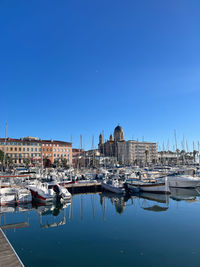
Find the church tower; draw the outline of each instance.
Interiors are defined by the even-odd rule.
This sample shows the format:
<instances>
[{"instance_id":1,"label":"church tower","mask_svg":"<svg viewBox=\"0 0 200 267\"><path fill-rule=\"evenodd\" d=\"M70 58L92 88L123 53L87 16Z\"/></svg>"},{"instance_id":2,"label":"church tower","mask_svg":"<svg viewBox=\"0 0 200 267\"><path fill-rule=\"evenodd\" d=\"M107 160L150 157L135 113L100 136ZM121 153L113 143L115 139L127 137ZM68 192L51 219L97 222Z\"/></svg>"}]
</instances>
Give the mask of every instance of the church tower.
<instances>
[{"instance_id":1,"label":"church tower","mask_svg":"<svg viewBox=\"0 0 200 267\"><path fill-rule=\"evenodd\" d=\"M114 141L117 142L124 141L124 132L121 126L118 125L115 129L114 132Z\"/></svg>"}]
</instances>

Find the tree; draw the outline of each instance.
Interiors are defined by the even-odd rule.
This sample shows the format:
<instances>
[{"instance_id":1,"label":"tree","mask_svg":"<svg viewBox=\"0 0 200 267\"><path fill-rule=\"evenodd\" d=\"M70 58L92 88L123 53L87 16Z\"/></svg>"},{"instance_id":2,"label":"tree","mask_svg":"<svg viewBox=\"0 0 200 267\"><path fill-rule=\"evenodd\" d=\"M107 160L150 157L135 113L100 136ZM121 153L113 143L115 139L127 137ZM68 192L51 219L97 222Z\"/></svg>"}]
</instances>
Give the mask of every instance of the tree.
<instances>
[{"instance_id":1,"label":"tree","mask_svg":"<svg viewBox=\"0 0 200 267\"><path fill-rule=\"evenodd\" d=\"M67 168L69 168L69 166L68 162L66 158L61 158L61 163L62 167Z\"/></svg>"},{"instance_id":2,"label":"tree","mask_svg":"<svg viewBox=\"0 0 200 267\"><path fill-rule=\"evenodd\" d=\"M50 159L46 158L43 159L43 164L44 168L50 167L51 166L51 162Z\"/></svg>"},{"instance_id":3,"label":"tree","mask_svg":"<svg viewBox=\"0 0 200 267\"><path fill-rule=\"evenodd\" d=\"M4 153L1 149L0 152L0 162L3 163Z\"/></svg>"},{"instance_id":4,"label":"tree","mask_svg":"<svg viewBox=\"0 0 200 267\"><path fill-rule=\"evenodd\" d=\"M28 168L28 167L30 163L30 158L26 158L25 161L26 168Z\"/></svg>"}]
</instances>

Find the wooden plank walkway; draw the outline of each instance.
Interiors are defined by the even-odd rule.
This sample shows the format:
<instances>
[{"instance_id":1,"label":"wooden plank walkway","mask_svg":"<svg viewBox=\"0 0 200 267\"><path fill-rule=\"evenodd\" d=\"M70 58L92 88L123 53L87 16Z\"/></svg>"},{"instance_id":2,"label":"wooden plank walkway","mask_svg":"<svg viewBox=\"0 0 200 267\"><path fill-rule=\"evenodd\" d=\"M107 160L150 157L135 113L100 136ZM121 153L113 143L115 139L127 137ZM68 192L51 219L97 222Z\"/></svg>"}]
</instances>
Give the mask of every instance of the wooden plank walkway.
<instances>
[{"instance_id":1,"label":"wooden plank walkway","mask_svg":"<svg viewBox=\"0 0 200 267\"><path fill-rule=\"evenodd\" d=\"M25 266L23 264L17 255L12 246L6 237L1 228L0 229L0 266L3 267L21 267Z\"/></svg>"}]
</instances>

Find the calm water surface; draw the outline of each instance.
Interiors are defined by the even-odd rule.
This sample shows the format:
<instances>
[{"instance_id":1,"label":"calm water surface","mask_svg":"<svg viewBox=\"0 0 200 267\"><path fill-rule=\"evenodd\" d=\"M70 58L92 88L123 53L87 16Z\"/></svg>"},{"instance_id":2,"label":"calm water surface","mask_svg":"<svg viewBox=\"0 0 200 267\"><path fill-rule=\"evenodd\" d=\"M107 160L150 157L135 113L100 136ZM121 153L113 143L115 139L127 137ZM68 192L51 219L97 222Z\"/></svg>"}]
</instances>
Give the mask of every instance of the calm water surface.
<instances>
[{"instance_id":1,"label":"calm water surface","mask_svg":"<svg viewBox=\"0 0 200 267\"><path fill-rule=\"evenodd\" d=\"M198 193L194 190L174 190L171 197L163 195L144 194L139 197L133 195L131 198L125 197L120 198L114 195L107 193L98 194L76 195L72 197L72 202L64 207L47 206L33 207L23 207L15 209L11 208L4 211L4 214L1 213L1 224L8 224L24 222L28 223L28 227L16 229L10 229L5 231L8 238L23 262L27 267L62 266L156 266L199 266L200 262L200 203Z\"/></svg>"}]
</instances>

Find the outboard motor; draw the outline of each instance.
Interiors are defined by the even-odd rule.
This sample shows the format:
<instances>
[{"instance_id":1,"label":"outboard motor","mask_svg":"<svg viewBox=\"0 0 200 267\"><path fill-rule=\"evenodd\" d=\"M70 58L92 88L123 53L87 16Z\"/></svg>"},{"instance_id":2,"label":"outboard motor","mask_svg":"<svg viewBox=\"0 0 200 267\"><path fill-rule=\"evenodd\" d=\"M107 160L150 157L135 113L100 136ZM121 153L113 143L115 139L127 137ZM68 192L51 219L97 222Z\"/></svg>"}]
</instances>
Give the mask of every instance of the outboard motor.
<instances>
[{"instance_id":1,"label":"outboard motor","mask_svg":"<svg viewBox=\"0 0 200 267\"><path fill-rule=\"evenodd\" d=\"M60 190L58 186L56 184L55 186L54 184L53 189L56 194L56 200L59 202L62 197L60 193Z\"/></svg>"}]
</instances>

